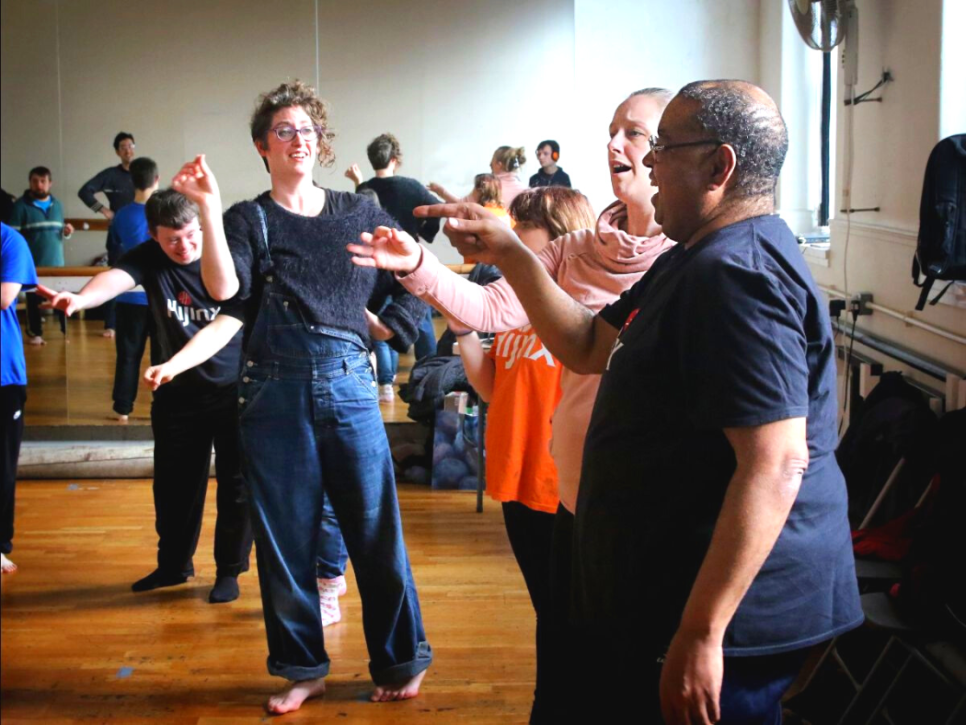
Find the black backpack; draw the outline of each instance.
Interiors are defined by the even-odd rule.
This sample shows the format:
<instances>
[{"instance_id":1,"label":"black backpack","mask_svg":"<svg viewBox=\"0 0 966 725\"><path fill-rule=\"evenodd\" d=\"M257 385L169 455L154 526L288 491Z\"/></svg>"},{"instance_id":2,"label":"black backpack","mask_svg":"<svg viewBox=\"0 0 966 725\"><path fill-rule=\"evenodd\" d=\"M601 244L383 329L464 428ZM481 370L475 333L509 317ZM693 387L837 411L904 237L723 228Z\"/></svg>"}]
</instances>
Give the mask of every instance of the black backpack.
<instances>
[{"instance_id":1,"label":"black backpack","mask_svg":"<svg viewBox=\"0 0 966 725\"><path fill-rule=\"evenodd\" d=\"M901 458L906 458L906 464L889 497L879 509L875 522L888 521L913 507L932 477L934 470L929 453L935 433L936 419L923 394L906 381L900 372L887 372L851 416L849 426L836 451L837 460L845 478L849 497L849 520L853 530L857 529Z\"/></svg>"},{"instance_id":2,"label":"black backpack","mask_svg":"<svg viewBox=\"0 0 966 725\"><path fill-rule=\"evenodd\" d=\"M923 310L934 282L940 280L950 282L928 303L935 305L954 281L966 281L966 134L958 134L940 141L930 155L926 169L920 208L920 225L916 254L913 261L912 274L914 283L922 290L916 309ZM920 283L920 273L926 278Z\"/></svg>"},{"instance_id":3,"label":"black backpack","mask_svg":"<svg viewBox=\"0 0 966 725\"><path fill-rule=\"evenodd\" d=\"M897 593L897 603L906 615L923 624L935 633L966 645L966 537L962 534L966 523L966 457L963 453L963 443L966 439L966 409L948 413L940 419L936 432L934 458L938 479L938 488L921 526L914 538L910 554L903 566L903 578Z\"/></svg>"}]
</instances>

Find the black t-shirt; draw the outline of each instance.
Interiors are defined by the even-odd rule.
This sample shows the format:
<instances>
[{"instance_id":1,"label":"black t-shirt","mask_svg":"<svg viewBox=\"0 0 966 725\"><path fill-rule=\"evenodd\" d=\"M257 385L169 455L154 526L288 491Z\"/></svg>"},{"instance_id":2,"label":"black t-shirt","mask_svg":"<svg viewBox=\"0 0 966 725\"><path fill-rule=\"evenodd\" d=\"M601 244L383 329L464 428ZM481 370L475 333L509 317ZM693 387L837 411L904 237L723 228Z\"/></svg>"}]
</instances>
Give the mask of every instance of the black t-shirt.
<instances>
[{"instance_id":1,"label":"black t-shirt","mask_svg":"<svg viewBox=\"0 0 966 725\"><path fill-rule=\"evenodd\" d=\"M639 636L660 655L673 635L708 547L736 462L723 429L754 426L806 416L810 461L796 501L777 543L739 606L723 642L728 655L763 655L798 649L832 637L862 622L848 522L845 482L836 461L836 373L832 330L826 309L788 227L775 215L745 220L715 232L688 250L682 244L665 253L636 285L599 315L621 331L603 377L586 440L576 526L578 612L585 620L638 627Z\"/></svg>"},{"instance_id":2,"label":"black t-shirt","mask_svg":"<svg viewBox=\"0 0 966 725\"><path fill-rule=\"evenodd\" d=\"M530 188L554 186L559 186L568 188L572 188L570 177L563 169L558 167L557 171L553 174L547 174L542 168L535 174L530 177L529 184Z\"/></svg>"},{"instance_id":3,"label":"black t-shirt","mask_svg":"<svg viewBox=\"0 0 966 725\"><path fill-rule=\"evenodd\" d=\"M368 188L375 192L383 209L396 220L405 231L415 238L420 238L431 243L439 231L440 219L436 218L416 219L412 212L417 206L432 205L442 203L428 189L415 179L399 176L382 178L375 177L359 185L359 189Z\"/></svg>"},{"instance_id":4,"label":"black t-shirt","mask_svg":"<svg viewBox=\"0 0 966 725\"><path fill-rule=\"evenodd\" d=\"M172 261L154 240L137 246L122 257L115 266L129 274L136 282L144 287L153 321L158 347L164 363L169 360L186 345L191 338L221 314L244 320L243 306L236 302L224 303L215 301L209 297L202 282L200 260L187 265L180 265ZM205 363L183 373L166 385L174 387L200 386L205 387L221 387L235 384L239 375L242 334L241 329L225 347Z\"/></svg>"},{"instance_id":5,"label":"black t-shirt","mask_svg":"<svg viewBox=\"0 0 966 725\"><path fill-rule=\"evenodd\" d=\"M356 266L346 248L349 243L358 243L362 232L373 232L377 226L394 226L394 219L359 194L326 190L326 202L321 213L313 218L292 213L275 202L268 191L253 201L240 202L229 209L224 218L226 237L239 280L238 299L245 303L247 334L258 315L262 291L262 279L268 257L256 204L265 211L275 291L287 298L294 300L306 322L356 333L365 342L370 339L364 309L378 309L388 296L394 301L379 313L380 318L395 334L387 343L399 352L405 352L418 337L418 326L426 311L425 303L409 294L391 272Z\"/></svg>"}]
</instances>

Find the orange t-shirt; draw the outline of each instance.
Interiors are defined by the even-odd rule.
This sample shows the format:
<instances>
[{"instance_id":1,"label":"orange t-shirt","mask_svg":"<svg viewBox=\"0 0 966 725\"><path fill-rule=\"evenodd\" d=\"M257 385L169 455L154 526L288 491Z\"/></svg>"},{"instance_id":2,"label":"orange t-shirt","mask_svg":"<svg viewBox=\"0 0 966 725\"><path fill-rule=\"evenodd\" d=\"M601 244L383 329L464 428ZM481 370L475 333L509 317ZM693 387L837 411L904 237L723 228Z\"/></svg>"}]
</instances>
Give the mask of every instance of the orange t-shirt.
<instances>
[{"instance_id":1,"label":"orange t-shirt","mask_svg":"<svg viewBox=\"0 0 966 725\"><path fill-rule=\"evenodd\" d=\"M560 389L561 365L542 344L531 326L527 325L516 330L498 334L488 354L495 362L494 387L489 409L486 434L487 492L494 499L501 502L517 501L536 511L555 513L559 504L557 471L550 453L551 419L561 395Z\"/></svg>"}]
</instances>

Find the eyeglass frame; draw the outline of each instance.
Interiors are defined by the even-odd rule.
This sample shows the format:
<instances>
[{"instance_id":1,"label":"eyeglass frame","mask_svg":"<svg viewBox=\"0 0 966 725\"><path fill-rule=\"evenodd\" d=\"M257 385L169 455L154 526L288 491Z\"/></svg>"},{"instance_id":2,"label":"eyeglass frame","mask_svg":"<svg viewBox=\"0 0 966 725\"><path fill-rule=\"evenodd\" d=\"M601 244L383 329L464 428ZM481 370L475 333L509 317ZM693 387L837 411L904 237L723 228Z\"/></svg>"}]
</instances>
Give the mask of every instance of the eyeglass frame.
<instances>
[{"instance_id":1,"label":"eyeglass frame","mask_svg":"<svg viewBox=\"0 0 966 725\"><path fill-rule=\"evenodd\" d=\"M726 145L726 142L716 139L708 139L688 142L684 142L673 144L663 144L655 143L660 140L658 136L651 135L648 139L651 151L656 158L659 153L679 148L713 144L714 145Z\"/></svg>"},{"instance_id":2,"label":"eyeglass frame","mask_svg":"<svg viewBox=\"0 0 966 725\"><path fill-rule=\"evenodd\" d=\"M311 140L311 135L306 135L305 131L309 131L314 132L316 141L320 138L325 130L323 127L315 125L307 126L297 129L290 125L284 124L270 129L275 135L278 140L284 143L292 142L297 134L304 140ZM281 132L289 130L293 132L292 137L287 139L282 137Z\"/></svg>"}]
</instances>

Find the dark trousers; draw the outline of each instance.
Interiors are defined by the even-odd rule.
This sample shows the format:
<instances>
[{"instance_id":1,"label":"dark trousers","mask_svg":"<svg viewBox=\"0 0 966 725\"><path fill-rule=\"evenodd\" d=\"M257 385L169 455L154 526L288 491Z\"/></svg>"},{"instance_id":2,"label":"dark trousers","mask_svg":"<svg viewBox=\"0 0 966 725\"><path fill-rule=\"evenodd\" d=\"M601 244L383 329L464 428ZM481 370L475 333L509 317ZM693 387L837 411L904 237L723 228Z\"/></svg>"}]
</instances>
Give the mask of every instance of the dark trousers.
<instances>
[{"instance_id":1,"label":"dark trousers","mask_svg":"<svg viewBox=\"0 0 966 725\"><path fill-rule=\"evenodd\" d=\"M24 429L24 409L26 398L26 386L6 385L0 388L0 410L3 460L2 467L2 483L0 483L0 552L6 555L11 553L14 530L15 498L16 479L19 455Z\"/></svg>"},{"instance_id":2,"label":"dark trousers","mask_svg":"<svg viewBox=\"0 0 966 725\"><path fill-rule=\"evenodd\" d=\"M199 538L209 477L212 445L217 457L217 516L214 553L218 576L237 576L248 569L252 543L252 535L246 485L241 476L241 459L238 420L237 386L231 385L226 388L201 391L196 387L162 388L156 393L152 408L152 423L155 439L155 475L153 487L158 537L158 568L167 574L194 575L193 558Z\"/></svg>"},{"instance_id":3,"label":"dark trousers","mask_svg":"<svg viewBox=\"0 0 966 725\"><path fill-rule=\"evenodd\" d=\"M552 722L553 698L561 693L555 677L557 652L554 647L556 637L551 612L552 605L550 571L553 538L555 525L555 514L536 511L518 502L504 502L502 506L506 529L511 546L526 583L536 615L536 686L530 723Z\"/></svg>"},{"instance_id":4,"label":"dark trousers","mask_svg":"<svg viewBox=\"0 0 966 725\"><path fill-rule=\"evenodd\" d=\"M42 317L40 307L44 298L34 293L30 292L26 294L27 310L27 335L33 337L42 337L43 331ZM66 318L63 312L55 311L54 314L57 317L62 334L66 334Z\"/></svg>"},{"instance_id":5,"label":"dark trousers","mask_svg":"<svg viewBox=\"0 0 966 725\"><path fill-rule=\"evenodd\" d=\"M149 308L145 306L118 302L116 309L117 327L115 340L116 350L115 378L113 393L114 411L120 415L129 415L133 410L140 382L140 368L151 326Z\"/></svg>"}]
</instances>

